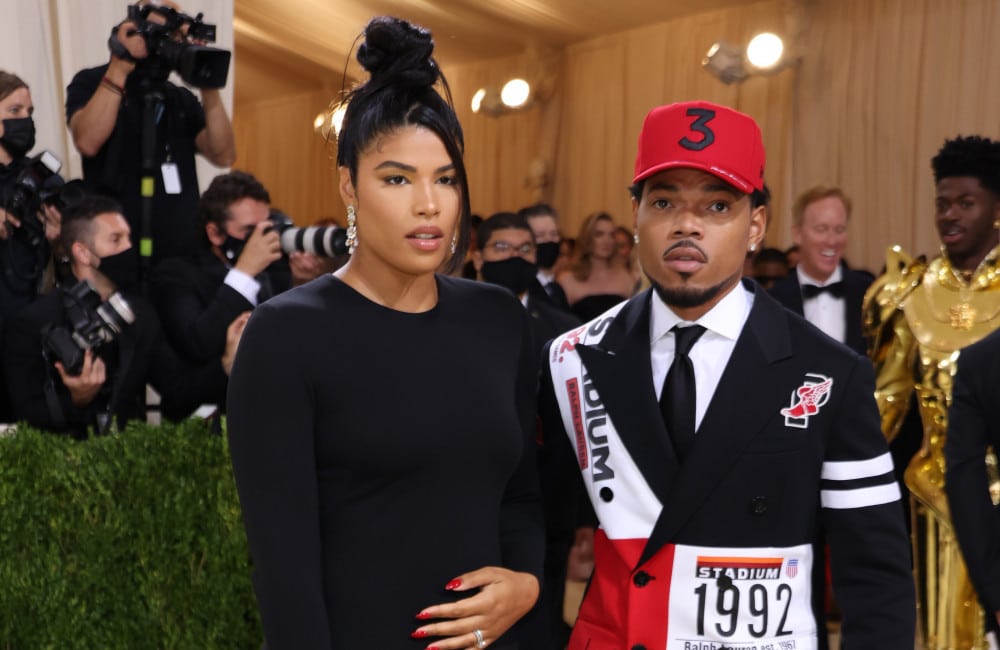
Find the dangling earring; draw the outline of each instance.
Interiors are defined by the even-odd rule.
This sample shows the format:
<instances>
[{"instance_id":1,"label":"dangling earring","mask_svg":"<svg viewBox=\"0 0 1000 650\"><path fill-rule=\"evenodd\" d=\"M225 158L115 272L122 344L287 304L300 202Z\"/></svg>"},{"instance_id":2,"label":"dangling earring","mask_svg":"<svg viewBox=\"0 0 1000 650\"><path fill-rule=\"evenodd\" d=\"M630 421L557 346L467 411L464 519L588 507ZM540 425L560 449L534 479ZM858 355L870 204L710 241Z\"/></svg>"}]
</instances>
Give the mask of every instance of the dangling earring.
<instances>
[{"instance_id":1,"label":"dangling earring","mask_svg":"<svg viewBox=\"0 0 1000 650\"><path fill-rule=\"evenodd\" d=\"M456 253L457 245L457 230L453 235L450 245L450 251L453 256Z\"/></svg>"},{"instance_id":2,"label":"dangling earring","mask_svg":"<svg viewBox=\"0 0 1000 650\"><path fill-rule=\"evenodd\" d=\"M348 225L347 230L346 242L348 249L348 254L352 256L357 247L358 240L357 239L356 214L353 204L347 207L347 221Z\"/></svg>"},{"instance_id":3,"label":"dangling earring","mask_svg":"<svg viewBox=\"0 0 1000 650\"><path fill-rule=\"evenodd\" d=\"M637 231L634 231L633 236L634 242L637 246L639 243L639 236Z\"/></svg>"}]
</instances>

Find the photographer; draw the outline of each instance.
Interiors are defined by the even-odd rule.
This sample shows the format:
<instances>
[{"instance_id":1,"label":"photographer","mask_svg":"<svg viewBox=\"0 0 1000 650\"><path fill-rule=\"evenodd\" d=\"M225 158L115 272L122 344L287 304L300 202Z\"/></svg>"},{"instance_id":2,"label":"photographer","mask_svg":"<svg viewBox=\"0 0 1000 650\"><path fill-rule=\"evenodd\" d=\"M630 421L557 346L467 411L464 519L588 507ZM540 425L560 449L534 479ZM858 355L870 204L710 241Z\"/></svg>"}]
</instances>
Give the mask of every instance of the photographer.
<instances>
[{"instance_id":1,"label":"photographer","mask_svg":"<svg viewBox=\"0 0 1000 650\"><path fill-rule=\"evenodd\" d=\"M220 357L224 349L226 324L238 314L250 310L271 296L316 277L324 268L311 254L295 251L283 256L279 233L285 222L279 223L270 206L270 195L264 186L251 174L239 170L217 176L203 194L198 208L204 236L196 252L188 257L165 260L155 268L150 281L151 296L158 310L168 339L184 358L193 363L204 363Z\"/></svg>"},{"instance_id":2,"label":"photographer","mask_svg":"<svg viewBox=\"0 0 1000 650\"><path fill-rule=\"evenodd\" d=\"M217 87L200 87L201 103L192 92L167 80L173 62L163 57L164 40L191 51L201 47L187 35L193 24L208 27L178 12L176 4L164 1L156 3L138 3L129 10L130 17L111 31L109 64L77 72L67 89L66 114L74 143L83 158L84 179L100 190L119 198L136 241L147 234L152 236L151 261L188 253L197 243L196 213L199 194L194 155L199 153L216 166L227 167L235 161L235 143L231 124ZM142 231L143 198L140 189L144 174L143 135L152 137L146 171L154 180L150 234ZM213 49L209 54L225 54L224 61L209 59L222 86L228 67L228 53ZM147 113L147 105L159 108ZM146 124L154 118L155 125Z\"/></svg>"},{"instance_id":3,"label":"photographer","mask_svg":"<svg viewBox=\"0 0 1000 650\"><path fill-rule=\"evenodd\" d=\"M26 155L35 145L35 129L32 116L33 106L29 89L25 82L14 74L0 71L0 318L8 317L27 305L37 296L50 255L50 245L59 235L59 212L52 205L43 205L37 192L26 191L24 178L32 175L32 165L37 163ZM62 179L53 172L46 172L47 178L39 178L37 190L54 188L62 184Z\"/></svg>"},{"instance_id":4,"label":"photographer","mask_svg":"<svg viewBox=\"0 0 1000 650\"><path fill-rule=\"evenodd\" d=\"M161 393L163 414L170 419L186 416L200 404L200 396L223 388L248 313L234 318L227 328L225 353L219 362L192 369L180 360L163 338L154 308L139 294L130 289L127 258L131 248L129 228L116 201L102 196L89 196L68 207L63 216L61 240L71 259L71 271L78 285L62 287L38 299L9 322L3 348L4 369L17 417L39 428L84 437L90 428L102 432L115 422L122 427L126 420L145 417L145 385L150 383Z\"/></svg>"}]
</instances>

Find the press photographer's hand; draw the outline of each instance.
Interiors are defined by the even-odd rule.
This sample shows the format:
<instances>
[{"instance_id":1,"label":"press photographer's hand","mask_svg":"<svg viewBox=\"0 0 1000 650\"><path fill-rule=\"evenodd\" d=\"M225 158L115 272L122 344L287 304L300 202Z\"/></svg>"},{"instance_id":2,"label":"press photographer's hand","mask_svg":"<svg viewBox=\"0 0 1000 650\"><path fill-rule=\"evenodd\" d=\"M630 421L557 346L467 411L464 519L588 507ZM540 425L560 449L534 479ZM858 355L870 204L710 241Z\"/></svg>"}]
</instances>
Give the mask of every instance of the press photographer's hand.
<instances>
[{"instance_id":1,"label":"press photographer's hand","mask_svg":"<svg viewBox=\"0 0 1000 650\"><path fill-rule=\"evenodd\" d=\"M230 375L235 356L242 334L251 315L251 311L245 311L240 314L231 322L227 328L226 337L226 346L221 361L225 374Z\"/></svg>"},{"instance_id":2,"label":"press photographer's hand","mask_svg":"<svg viewBox=\"0 0 1000 650\"><path fill-rule=\"evenodd\" d=\"M289 266L291 271L293 286L297 286L303 284L312 280L319 276L324 270L325 262L316 256L305 252L296 251L289 255Z\"/></svg>"},{"instance_id":3,"label":"press photographer's hand","mask_svg":"<svg viewBox=\"0 0 1000 650\"><path fill-rule=\"evenodd\" d=\"M281 257L280 241L278 233L272 229L272 223L267 219L257 224L248 239L234 267L239 270L251 276L256 276Z\"/></svg>"},{"instance_id":4,"label":"press photographer's hand","mask_svg":"<svg viewBox=\"0 0 1000 650\"><path fill-rule=\"evenodd\" d=\"M145 59L148 55L147 46L144 38L138 31L136 23L126 19L116 28L115 37L126 49L133 59ZM122 85L135 66L134 62L117 56L112 49L107 75L111 80Z\"/></svg>"},{"instance_id":5,"label":"press photographer's hand","mask_svg":"<svg viewBox=\"0 0 1000 650\"><path fill-rule=\"evenodd\" d=\"M90 349L85 351L84 361L80 375L76 376L67 374L61 362L57 361L54 364L64 385L69 390L73 404L78 407L84 407L92 401L106 380L106 367L102 359L93 354Z\"/></svg>"},{"instance_id":6,"label":"press photographer's hand","mask_svg":"<svg viewBox=\"0 0 1000 650\"><path fill-rule=\"evenodd\" d=\"M10 235L12 228L20 227L20 221L14 216L2 209L0 209L0 240L6 240Z\"/></svg>"}]
</instances>

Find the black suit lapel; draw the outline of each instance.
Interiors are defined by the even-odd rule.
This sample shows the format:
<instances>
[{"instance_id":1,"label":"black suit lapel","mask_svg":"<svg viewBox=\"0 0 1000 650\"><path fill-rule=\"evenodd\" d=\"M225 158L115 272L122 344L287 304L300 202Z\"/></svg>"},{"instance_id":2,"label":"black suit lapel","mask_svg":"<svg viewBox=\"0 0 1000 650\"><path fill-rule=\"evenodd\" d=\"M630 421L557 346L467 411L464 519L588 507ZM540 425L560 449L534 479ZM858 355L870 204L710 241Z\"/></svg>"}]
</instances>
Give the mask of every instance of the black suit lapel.
<instances>
[{"instance_id":1,"label":"black suit lapel","mask_svg":"<svg viewBox=\"0 0 1000 650\"><path fill-rule=\"evenodd\" d=\"M672 447L668 442L666 430L660 413L652 380L649 341L649 324L650 292L647 290L629 301L612 324L599 345L580 345L576 347L590 380L597 390L621 440L653 492L662 503L670 493L670 487L677 470L678 462Z\"/></svg>"},{"instance_id":2,"label":"black suit lapel","mask_svg":"<svg viewBox=\"0 0 1000 650\"><path fill-rule=\"evenodd\" d=\"M753 307L699 428L688 457L681 467L641 558L639 564L643 563L674 537L698 510L750 442L787 404L788 397L777 394L773 387L791 384L804 374L803 362L787 363L792 354L788 318L783 307L763 291L757 291Z\"/></svg>"}]
</instances>

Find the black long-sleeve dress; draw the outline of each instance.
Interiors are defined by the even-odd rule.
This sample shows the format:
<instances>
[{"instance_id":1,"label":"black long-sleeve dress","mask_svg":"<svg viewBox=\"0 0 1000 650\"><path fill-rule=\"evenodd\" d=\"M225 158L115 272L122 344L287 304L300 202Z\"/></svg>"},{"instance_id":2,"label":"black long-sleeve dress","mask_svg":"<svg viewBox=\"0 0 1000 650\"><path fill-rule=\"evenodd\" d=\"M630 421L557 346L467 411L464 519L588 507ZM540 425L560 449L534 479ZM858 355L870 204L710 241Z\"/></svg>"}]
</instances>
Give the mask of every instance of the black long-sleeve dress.
<instances>
[{"instance_id":1,"label":"black long-sleeve dress","mask_svg":"<svg viewBox=\"0 0 1000 650\"><path fill-rule=\"evenodd\" d=\"M228 426L233 464L255 567L255 587L270 650L422 648L431 640L411 640L418 612L430 605L466 597L443 587L461 573L492 564L541 576L544 540L535 462L536 353L531 350L525 311L509 292L480 283L438 275L439 304L425 313L404 313L375 304L332 275L277 296L256 309L244 333L230 381ZM516 648L509 634L491 647Z\"/></svg>"}]
</instances>

